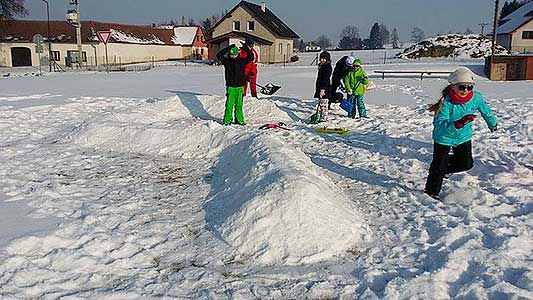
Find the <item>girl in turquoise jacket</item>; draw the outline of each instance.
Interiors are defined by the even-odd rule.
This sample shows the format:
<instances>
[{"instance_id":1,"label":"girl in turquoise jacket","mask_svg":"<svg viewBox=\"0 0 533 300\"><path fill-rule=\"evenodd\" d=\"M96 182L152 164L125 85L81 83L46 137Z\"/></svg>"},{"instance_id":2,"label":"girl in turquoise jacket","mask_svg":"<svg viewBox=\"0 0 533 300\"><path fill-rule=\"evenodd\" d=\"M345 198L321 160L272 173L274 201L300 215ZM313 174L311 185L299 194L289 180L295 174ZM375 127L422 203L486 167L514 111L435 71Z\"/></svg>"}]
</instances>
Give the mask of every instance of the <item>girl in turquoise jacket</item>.
<instances>
[{"instance_id":1,"label":"girl in turquoise jacket","mask_svg":"<svg viewBox=\"0 0 533 300\"><path fill-rule=\"evenodd\" d=\"M367 115L365 105L363 99L365 87L369 82L368 78L361 66L361 60L355 59L352 69L349 72L344 79L345 87L348 95L348 99L352 104L352 111L347 115L351 118L355 118L357 110L359 110L359 116L366 119Z\"/></svg>"},{"instance_id":2,"label":"girl in turquoise jacket","mask_svg":"<svg viewBox=\"0 0 533 300\"><path fill-rule=\"evenodd\" d=\"M434 146L433 160L431 164L424 192L434 198L438 200L444 177L449 174L468 170L473 167L473 161L471 149L472 123L476 117L478 110L492 132L497 130L497 120L479 92L474 91L474 76L468 68L460 67L449 76L448 80L450 84L443 90L441 99L435 104L431 106L429 110L435 113L433 134ZM451 148L453 154L449 154Z\"/></svg>"}]
</instances>

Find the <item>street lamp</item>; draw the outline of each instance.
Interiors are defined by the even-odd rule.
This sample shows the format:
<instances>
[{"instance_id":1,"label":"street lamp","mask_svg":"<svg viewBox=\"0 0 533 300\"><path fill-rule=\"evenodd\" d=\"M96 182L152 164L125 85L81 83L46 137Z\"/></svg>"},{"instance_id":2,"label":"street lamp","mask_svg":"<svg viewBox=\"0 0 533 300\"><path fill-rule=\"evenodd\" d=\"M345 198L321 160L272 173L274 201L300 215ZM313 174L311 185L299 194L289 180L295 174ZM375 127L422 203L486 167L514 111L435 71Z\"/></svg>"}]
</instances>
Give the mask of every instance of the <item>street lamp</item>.
<instances>
[{"instance_id":1,"label":"street lamp","mask_svg":"<svg viewBox=\"0 0 533 300\"><path fill-rule=\"evenodd\" d=\"M52 51L51 47L50 30L50 21L49 4L47 0L41 0L46 4L47 12L47 36L49 52L48 59L49 57L49 71L52 72Z\"/></svg>"}]
</instances>

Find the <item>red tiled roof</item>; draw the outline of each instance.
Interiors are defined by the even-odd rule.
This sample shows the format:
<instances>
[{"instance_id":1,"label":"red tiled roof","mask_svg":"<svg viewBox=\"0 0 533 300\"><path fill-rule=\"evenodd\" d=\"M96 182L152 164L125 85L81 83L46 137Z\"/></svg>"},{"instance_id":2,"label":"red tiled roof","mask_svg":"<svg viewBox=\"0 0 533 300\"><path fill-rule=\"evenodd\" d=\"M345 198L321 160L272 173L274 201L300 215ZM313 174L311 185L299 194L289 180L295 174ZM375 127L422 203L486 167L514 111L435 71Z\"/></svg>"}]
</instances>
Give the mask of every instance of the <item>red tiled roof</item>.
<instances>
[{"instance_id":1,"label":"red tiled roof","mask_svg":"<svg viewBox=\"0 0 533 300\"><path fill-rule=\"evenodd\" d=\"M96 31L105 30L110 30L114 32L111 37L110 42L121 43L148 44L155 44L176 45L172 40L174 33L173 29L163 29L147 26L119 24L90 21L82 21L82 43L97 42ZM46 38L47 36L47 21L23 20L0 20L0 41L5 41L32 42L34 34L40 34ZM75 28L65 21L50 21L50 34L52 42L60 43L76 43L76 33Z\"/></svg>"}]
</instances>

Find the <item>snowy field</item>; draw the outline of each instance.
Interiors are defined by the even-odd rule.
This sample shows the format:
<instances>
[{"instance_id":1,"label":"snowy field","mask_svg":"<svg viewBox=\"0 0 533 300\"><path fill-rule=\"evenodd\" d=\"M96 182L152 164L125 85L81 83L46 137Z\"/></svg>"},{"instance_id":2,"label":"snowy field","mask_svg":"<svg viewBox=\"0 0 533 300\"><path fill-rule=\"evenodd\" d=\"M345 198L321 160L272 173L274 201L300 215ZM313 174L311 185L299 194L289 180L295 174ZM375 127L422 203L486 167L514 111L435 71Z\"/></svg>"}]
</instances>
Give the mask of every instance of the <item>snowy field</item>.
<instances>
[{"instance_id":1,"label":"snowy field","mask_svg":"<svg viewBox=\"0 0 533 300\"><path fill-rule=\"evenodd\" d=\"M246 127L220 125L224 108L223 68L206 66L161 66L146 72L109 73L75 72L0 78L0 300L29 299L121 299L507 299L533 299L533 141L533 82L491 82L482 76L482 61L429 60L378 65L380 55L368 56L365 67L378 87L364 97L370 119L350 120L335 104L329 126L350 128L347 135L319 135L305 120L313 113L315 100L311 99L317 69L302 62L288 67L266 66L259 69L259 83L273 82L284 86L276 95L245 99ZM381 79L373 70L452 70L464 64L478 74L478 87L497 116L500 130L491 134L480 117L474 125L473 147L475 168L446 179L441 202L421 194L432 155L432 115L426 111L427 104L434 102L447 80L436 75L422 80L416 75ZM262 123L284 121L292 130L258 130Z\"/></svg>"}]
</instances>

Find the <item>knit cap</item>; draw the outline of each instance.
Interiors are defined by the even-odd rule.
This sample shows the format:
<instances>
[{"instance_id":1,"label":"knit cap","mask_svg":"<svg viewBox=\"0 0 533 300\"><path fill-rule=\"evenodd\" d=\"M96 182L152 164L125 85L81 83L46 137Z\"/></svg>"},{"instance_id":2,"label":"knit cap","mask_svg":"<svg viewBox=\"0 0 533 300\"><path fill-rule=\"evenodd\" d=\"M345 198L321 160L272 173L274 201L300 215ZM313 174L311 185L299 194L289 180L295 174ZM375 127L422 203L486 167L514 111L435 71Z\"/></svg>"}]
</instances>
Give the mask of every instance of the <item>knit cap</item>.
<instances>
[{"instance_id":1,"label":"knit cap","mask_svg":"<svg viewBox=\"0 0 533 300\"><path fill-rule=\"evenodd\" d=\"M464 67L458 67L454 72L450 74L448 78L448 82L451 84L456 84L463 83L474 84L474 76L473 74L468 68Z\"/></svg>"}]
</instances>

